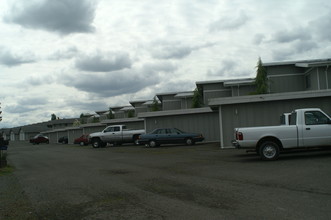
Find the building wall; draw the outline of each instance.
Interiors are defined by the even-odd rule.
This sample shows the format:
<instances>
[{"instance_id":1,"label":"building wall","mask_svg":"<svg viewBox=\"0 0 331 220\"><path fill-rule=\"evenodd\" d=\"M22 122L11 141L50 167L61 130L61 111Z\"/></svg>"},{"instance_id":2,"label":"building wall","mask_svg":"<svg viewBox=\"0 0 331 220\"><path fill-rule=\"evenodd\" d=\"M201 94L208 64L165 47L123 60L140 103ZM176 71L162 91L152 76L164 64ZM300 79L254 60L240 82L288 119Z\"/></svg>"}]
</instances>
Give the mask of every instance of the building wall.
<instances>
[{"instance_id":1,"label":"building wall","mask_svg":"<svg viewBox=\"0 0 331 220\"><path fill-rule=\"evenodd\" d=\"M300 67L296 67L294 64L289 64L287 65L281 65L265 66L265 68L267 72L268 76L277 75L288 75L300 73L304 73L305 72L305 68Z\"/></svg>"},{"instance_id":2,"label":"building wall","mask_svg":"<svg viewBox=\"0 0 331 220\"><path fill-rule=\"evenodd\" d=\"M144 129L144 122L142 119L141 121L125 122L119 124L122 124L127 125L125 126L129 129L135 130L135 129L139 130L140 129ZM115 123L108 123L107 126L113 125L117 125L120 123L116 122L113 122Z\"/></svg>"},{"instance_id":3,"label":"building wall","mask_svg":"<svg viewBox=\"0 0 331 220\"><path fill-rule=\"evenodd\" d=\"M162 103L162 109L163 111L172 110L181 109L181 100L179 99L173 99L171 100L163 100Z\"/></svg>"},{"instance_id":4,"label":"building wall","mask_svg":"<svg viewBox=\"0 0 331 220\"><path fill-rule=\"evenodd\" d=\"M321 108L325 112L331 116L331 97L324 97L322 98L296 99L294 100L272 101L264 102L248 103L240 104L222 105L219 111L222 124L223 132L223 143L225 147L231 146L231 142L234 138L234 128L239 127L269 126L278 125L280 124L280 116L282 113L291 112L296 109L303 108Z\"/></svg>"},{"instance_id":5,"label":"building wall","mask_svg":"<svg viewBox=\"0 0 331 220\"><path fill-rule=\"evenodd\" d=\"M237 86L231 86L232 91L232 95L233 97L238 96L242 96L249 95L254 92L256 91L256 86L254 85L241 85Z\"/></svg>"},{"instance_id":6,"label":"building wall","mask_svg":"<svg viewBox=\"0 0 331 220\"><path fill-rule=\"evenodd\" d=\"M268 76L269 84L269 89L270 93L280 93L287 92L304 91L306 90L305 81L305 75L303 74L297 74L295 75L278 75Z\"/></svg>"},{"instance_id":7,"label":"building wall","mask_svg":"<svg viewBox=\"0 0 331 220\"><path fill-rule=\"evenodd\" d=\"M146 122L146 132L150 132L157 128L164 128L175 127L181 130L188 132L203 133L206 142L219 142L219 127L218 112L213 112L211 113L207 113L191 114L181 115L163 116L151 117L145 118Z\"/></svg>"},{"instance_id":8,"label":"building wall","mask_svg":"<svg viewBox=\"0 0 331 220\"><path fill-rule=\"evenodd\" d=\"M192 108L192 98L190 97L186 98L182 98L180 99L181 103L181 109L187 109Z\"/></svg>"},{"instance_id":9,"label":"building wall","mask_svg":"<svg viewBox=\"0 0 331 220\"><path fill-rule=\"evenodd\" d=\"M309 90L319 90L330 89L331 87L331 71L329 67L317 67L319 68L314 68L309 71L307 75L310 80L311 80L310 85L310 87L306 89Z\"/></svg>"},{"instance_id":10,"label":"building wall","mask_svg":"<svg viewBox=\"0 0 331 220\"><path fill-rule=\"evenodd\" d=\"M83 129L83 133L85 134L89 134L97 132L100 132L106 128L106 125L100 125L102 126L90 127L84 127Z\"/></svg>"},{"instance_id":11,"label":"building wall","mask_svg":"<svg viewBox=\"0 0 331 220\"><path fill-rule=\"evenodd\" d=\"M46 136L48 136L50 144L51 143L57 143L59 138L61 137L58 135L58 132L53 132L51 133L45 133Z\"/></svg>"},{"instance_id":12,"label":"building wall","mask_svg":"<svg viewBox=\"0 0 331 220\"><path fill-rule=\"evenodd\" d=\"M232 92L231 88L225 88L227 89L222 88L224 89L212 90L204 90L203 93L203 103L207 105L209 101L209 99L215 98L226 97L230 97L232 96Z\"/></svg>"}]
</instances>

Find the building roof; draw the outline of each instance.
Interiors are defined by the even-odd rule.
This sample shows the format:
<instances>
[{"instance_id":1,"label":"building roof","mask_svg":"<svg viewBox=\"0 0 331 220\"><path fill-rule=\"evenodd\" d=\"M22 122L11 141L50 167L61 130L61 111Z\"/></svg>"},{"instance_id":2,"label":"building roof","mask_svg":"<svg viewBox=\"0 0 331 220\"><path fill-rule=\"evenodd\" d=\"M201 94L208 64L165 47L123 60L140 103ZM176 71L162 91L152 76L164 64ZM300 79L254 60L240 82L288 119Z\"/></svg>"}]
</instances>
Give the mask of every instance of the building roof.
<instances>
[{"instance_id":1,"label":"building roof","mask_svg":"<svg viewBox=\"0 0 331 220\"><path fill-rule=\"evenodd\" d=\"M174 96L176 98L182 98L193 97L194 96L194 92L181 92L183 93L179 93Z\"/></svg>"},{"instance_id":2,"label":"building roof","mask_svg":"<svg viewBox=\"0 0 331 220\"><path fill-rule=\"evenodd\" d=\"M254 85L255 83L255 78L249 78L245 79L233 80L226 81L224 82L224 86L227 87L234 86L238 86L242 85L240 86L247 85Z\"/></svg>"},{"instance_id":3,"label":"building roof","mask_svg":"<svg viewBox=\"0 0 331 220\"><path fill-rule=\"evenodd\" d=\"M136 109L132 106L127 106L122 108L121 107L120 111L128 111Z\"/></svg>"},{"instance_id":4,"label":"building roof","mask_svg":"<svg viewBox=\"0 0 331 220\"><path fill-rule=\"evenodd\" d=\"M138 116L140 118L156 117L165 116L180 115L195 114L200 113L204 113L213 112L211 108L209 107L206 107L202 108L197 108L187 109L173 110L161 111L147 112L139 113Z\"/></svg>"},{"instance_id":5,"label":"building roof","mask_svg":"<svg viewBox=\"0 0 331 220\"><path fill-rule=\"evenodd\" d=\"M305 98L311 98L324 97L331 96L331 89L328 90L308 91L293 92L281 93L270 94L256 95L243 96L235 97L218 98L214 98L209 100L209 106L215 107L216 106L231 104L239 104L243 103L260 102L272 101L287 100Z\"/></svg>"},{"instance_id":6,"label":"building roof","mask_svg":"<svg viewBox=\"0 0 331 220\"><path fill-rule=\"evenodd\" d=\"M124 124L128 122L143 121L143 119L135 117L131 118L126 118L114 119L110 119L104 120L103 119L102 124L114 124L112 123Z\"/></svg>"},{"instance_id":7,"label":"building roof","mask_svg":"<svg viewBox=\"0 0 331 220\"><path fill-rule=\"evenodd\" d=\"M224 85L229 85L227 86L236 85L240 84L240 85L244 84L253 83L251 82L255 80L255 78L241 78L237 79L230 79L220 80L204 81L200 81L196 82L196 85L200 86L203 85L211 84L224 83Z\"/></svg>"},{"instance_id":8,"label":"building roof","mask_svg":"<svg viewBox=\"0 0 331 220\"><path fill-rule=\"evenodd\" d=\"M290 61L275 62L267 63L263 63L263 66L272 66L289 65L294 65L298 67L309 67L326 66L331 65L331 58L326 58L328 59L318 59L308 60Z\"/></svg>"}]
</instances>

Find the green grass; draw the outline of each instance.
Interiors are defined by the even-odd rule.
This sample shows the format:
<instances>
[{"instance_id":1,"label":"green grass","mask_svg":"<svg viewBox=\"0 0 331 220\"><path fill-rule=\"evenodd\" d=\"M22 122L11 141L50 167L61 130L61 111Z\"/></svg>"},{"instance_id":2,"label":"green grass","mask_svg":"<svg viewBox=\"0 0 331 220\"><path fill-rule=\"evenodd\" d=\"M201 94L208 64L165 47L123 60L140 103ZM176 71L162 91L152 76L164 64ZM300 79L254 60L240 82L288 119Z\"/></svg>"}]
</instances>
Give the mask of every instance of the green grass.
<instances>
[{"instance_id":1,"label":"green grass","mask_svg":"<svg viewBox=\"0 0 331 220\"><path fill-rule=\"evenodd\" d=\"M14 169L14 167L9 165L8 165L5 167L0 168L0 176L7 175L13 173Z\"/></svg>"}]
</instances>

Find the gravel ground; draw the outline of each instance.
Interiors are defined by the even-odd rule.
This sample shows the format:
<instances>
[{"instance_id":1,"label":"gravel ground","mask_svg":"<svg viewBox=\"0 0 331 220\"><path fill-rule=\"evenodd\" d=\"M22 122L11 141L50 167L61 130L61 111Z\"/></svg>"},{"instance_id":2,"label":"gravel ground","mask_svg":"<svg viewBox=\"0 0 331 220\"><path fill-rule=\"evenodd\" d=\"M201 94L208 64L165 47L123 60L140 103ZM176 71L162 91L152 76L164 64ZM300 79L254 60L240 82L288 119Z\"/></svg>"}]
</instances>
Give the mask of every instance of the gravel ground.
<instances>
[{"instance_id":1,"label":"gravel ground","mask_svg":"<svg viewBox=\"0 0 331 220\"><path fill-rule=\"evenodd\" d=\"M261 161L255 154L233 149L221 150L218 144L203 144L192 146L165 146L151 149L141 146L123 146L94 149L90 146L81 147L76 145L44 144L34 146L24 142L12 142L7 153L12 172L5 174L0 170L0 219L136 219L281 219L331 219L331 151L317 151L283 154L278 161L270 162Z\"/></svg>"}]
</instances>

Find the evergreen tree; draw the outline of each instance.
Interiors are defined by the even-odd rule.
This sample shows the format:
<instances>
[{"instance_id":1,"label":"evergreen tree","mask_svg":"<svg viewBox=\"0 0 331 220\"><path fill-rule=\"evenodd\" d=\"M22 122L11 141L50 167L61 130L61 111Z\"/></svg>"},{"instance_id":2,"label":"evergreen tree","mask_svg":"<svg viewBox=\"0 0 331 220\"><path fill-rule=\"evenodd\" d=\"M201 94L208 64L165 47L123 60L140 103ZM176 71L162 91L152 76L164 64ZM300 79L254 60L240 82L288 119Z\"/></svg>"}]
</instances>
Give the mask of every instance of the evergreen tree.
<instances>
[{"instance_id":1,"label":"evergreen tree","mask_svg":"<svg viewBox=\"0 0 331 220\"><path fill-rule=\"evenodd\" d=\"M135 111L133 110L129 110L128 113L128 118L133 118L135 115Z\"/></svg>"},{"instance_id":2,"label":"evergreen tree","mask_svg":"<svg viewBox=\"0 0 331 220\"><path fill-rule=\"evenodd\" d=\"M153 100L152 106L151 107L151 111L159 111L159 104L156 98L156 95Z\"/></svg>"},{"instance_id":3,"label":"evergreen tree","mask_svg":"<svg viewBox=\"0 0 331 220\"><path fill-rule=\"evenodd\" d=\"M109 112L107 116L107 119L114 119L115 118L113 113L111 107L109 107Z\"/></svg>"},{"instance_id":4,"label":"evergreen tree","mask_svg":"<svg viewBox=\"0 0 331 220\"><path fill-rule=\"evenodd\" d=\"M268 93L268 82L266 69L263 67L262 62L260 56L256 67L257 68L257 72L255 81L256 87L256 93L259 94L264 94Z\"/></svg>"},{"instance_id":5,"label":"evergreen tree","mask_svg":"<svg viewBox=\"0 0 331 220\"><path fill-rule=\"evenodd\" d=\"M52 121L57 119L56 115L54 113L51 115L51 119Z\"/></svg>"},{"instance_id":6,"label":"evergreen tree","mask_svg":"<svg viewBox=\"0 0 331 220\"><path fill-rule=\"evenodd\" d=\"M194 92L192 100L192 108L198 108L202 107L202 99L201 90L200 92L198 88L197 87L194 91Z\"/></svg>"}]
</instances>

